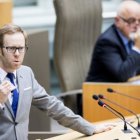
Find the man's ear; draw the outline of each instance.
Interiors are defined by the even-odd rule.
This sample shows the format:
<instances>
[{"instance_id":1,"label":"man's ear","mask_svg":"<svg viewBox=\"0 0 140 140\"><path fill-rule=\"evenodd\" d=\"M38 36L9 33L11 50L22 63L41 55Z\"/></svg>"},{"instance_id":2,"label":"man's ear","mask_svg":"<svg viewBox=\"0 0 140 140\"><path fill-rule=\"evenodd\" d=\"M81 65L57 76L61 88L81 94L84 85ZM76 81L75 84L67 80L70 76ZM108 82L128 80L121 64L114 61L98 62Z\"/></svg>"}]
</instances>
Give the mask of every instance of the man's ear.
<instances>
[{"instance_id":1,"label":"man's ear","mask_svg":"<svg viewBox=\"0 0 140 140\"><path fill-rule=\"evenodd\" d=\"M120 19L117 15L114 19L114 22L117 27L119 27L120 23L119 25L120 21Z\"/></svg>"},{"instance_id":2,"label":"man's ear","mask_svg":"<svg viewBox=\"0 0 140 140\"><path fill-rule=\"evenodd\" d=\"M116 16L114 19L115 20L115 24L117 24L119 21L119 17Z\"/></svg>"},{"instance_id":3,"label":"man's ear","mask_svg":"<svg viewBox=\"0 0 140 140\"><path fill-rule=\"evenodd\" d=\"M3 52L1 47L0 50L0 57L3 56Z\"/></svg>"}]
</instances>

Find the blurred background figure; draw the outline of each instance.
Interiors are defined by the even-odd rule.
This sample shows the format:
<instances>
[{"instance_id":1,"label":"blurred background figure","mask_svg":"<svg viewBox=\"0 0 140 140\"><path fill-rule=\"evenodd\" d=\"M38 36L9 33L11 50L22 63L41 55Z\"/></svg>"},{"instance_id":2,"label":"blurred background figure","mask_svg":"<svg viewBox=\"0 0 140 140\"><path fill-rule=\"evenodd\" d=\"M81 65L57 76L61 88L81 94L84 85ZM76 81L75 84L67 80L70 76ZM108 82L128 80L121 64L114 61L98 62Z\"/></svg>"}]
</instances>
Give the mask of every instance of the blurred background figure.
<instances>
[{"instance_id":1,"label":"blurred background figure","mask_svg":"<svg viewBox=\"0 0 140 140\"><path fill-rule=\"evenodd\" d=\"M137 33L138 31L139 33L140 25L140 5L137 1L128 0L121 3L117 11L117 17L116 15L114 24L109 27L105 32L101 34L96 43L91 62L90 68L87 76L86 81L93 82L125 82L130 78L132 77L140 74L140 48L139 37ZM131 39L134 38L136 39Z\"/></svg>"}]
</instances>

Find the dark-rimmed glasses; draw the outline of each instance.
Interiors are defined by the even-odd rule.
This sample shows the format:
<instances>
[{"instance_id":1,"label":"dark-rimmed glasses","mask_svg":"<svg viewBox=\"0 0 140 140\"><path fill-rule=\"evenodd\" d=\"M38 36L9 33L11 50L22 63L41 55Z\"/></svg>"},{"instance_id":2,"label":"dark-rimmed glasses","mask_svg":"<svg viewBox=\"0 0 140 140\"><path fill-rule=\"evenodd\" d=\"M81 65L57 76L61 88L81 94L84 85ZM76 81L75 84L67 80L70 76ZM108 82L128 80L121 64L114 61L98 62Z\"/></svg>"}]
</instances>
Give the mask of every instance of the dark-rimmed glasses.
<instances>
[{"instance_id":1,"label":"dark-rimmed glasses","mask_svg":"<svg viewBox=\"0 0 140 140\"><path fill-rule=\"evenodd\" d=\"M123 21L130 25L135 24L136 24L137 21L138 23L139 25L140 23L140 19L136 19L132 17L127 19L126 19L121 16L119 16Z\"/></svg>"},{"instance_id":2,"label":"dark-rimmed glasses","mask_svg":"<svg viewBox=\"0 0 140 140\"><path fill-rule=\"evenodd\" d=\"M27 51L28 49L28 47L27 46L23 47L9 46L3 46L1 47L6 49L8 53L14 53L18 50L19 53L23 53Z\"/></svg>"}]
</instances>

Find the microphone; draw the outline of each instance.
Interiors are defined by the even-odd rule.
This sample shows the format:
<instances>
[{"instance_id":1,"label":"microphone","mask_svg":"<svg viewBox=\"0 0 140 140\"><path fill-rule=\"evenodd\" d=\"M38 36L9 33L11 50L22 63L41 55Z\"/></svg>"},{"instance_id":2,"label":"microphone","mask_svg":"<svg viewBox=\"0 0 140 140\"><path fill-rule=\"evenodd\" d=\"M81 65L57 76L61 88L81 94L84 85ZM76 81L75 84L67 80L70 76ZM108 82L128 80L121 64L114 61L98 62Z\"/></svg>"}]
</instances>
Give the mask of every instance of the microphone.
<instances>
[{"instance_id":1,"label":"microphone","mask_svg":"<svg viewBox=\"0 0 140 140\"><path fill-rule=\"evenodd\" d=\"M112 89L113 88L109 88L106 90L110 93L116 93L126 97L128 97L135 100L140 101L140 98L139 98L132 96L122 93L119 92Z\"/></svg>"},{"instance_id":2,"label":"microphone","mask_svg":"<svg viewBox=\"0 0 140 140\"><path fill-rule=\"evenodd\" d=\"M93 95L92 98L95 100L99 100L99 97L97 95Z\"/></svg>"},{"instance_id":3,"label":"microphone","mask_svg":"<svg viewBox=\"0 0 140 140\"><path fill-rule=\"evenodd\" d=\"M136 116L136 117L138 121L138 127L137 125L138 129L140 127L140 123L139 118L136 113L132 111L127 108L125 108L125 107L118 104L117 103L110 100L106 98L101 94L100 94L97 96L101 99L104 99L109 102L120 107L121 108L129 112L130 113L131 113Z\"/></svg>"},{"instance_id":4,"label":"microphone","mask_svg":"<svg viewBox=\"0 0 140 140\"><path fill-rule=\"evenodd\" d=\"M119 117L120 119L123 120L125 125L128 124L129 126L132 127L134 130L137 131L139 137L140 136L140 132L134 127L129 123L125 119L124 116L123 117L120 117L120 115L121 113L119 113L119 115L117 113L119 112L114 110L116 110L111 107L109 105L103 102L100 100L98 101L98 105L100 105L102 107L106 108L109 111L114 114L115 116ZM112 109L113 109L113 110ZM115 112L114 111L115 111ZM125 130L125 129L124 129ZM127 130L127 129L126 129Z\"/></svg>"},{"instance_id":5,"label":"microphone","mask_svg":"<svg viewBox=\"0 0 140 140\"><path fill-rule=\"evenodd\" d=\"M124 116L119 112L110 106L102 102L97 95L94 95L92 97L95 100L100 100L98 102L99 105L102 105L102 106L105 105L105 106L108 106L106 108L109 109L112 113L117 115L117 118L119 116L119 119L121 115L121 118L124 121L124 131L126 131L127 130L127 125L126 125L126 122ZM117 112L115 113L115 112ZM117 114L116 113L117 113ZM119 114L119 115L118 115Z\"/></svg>"}]
</instances>

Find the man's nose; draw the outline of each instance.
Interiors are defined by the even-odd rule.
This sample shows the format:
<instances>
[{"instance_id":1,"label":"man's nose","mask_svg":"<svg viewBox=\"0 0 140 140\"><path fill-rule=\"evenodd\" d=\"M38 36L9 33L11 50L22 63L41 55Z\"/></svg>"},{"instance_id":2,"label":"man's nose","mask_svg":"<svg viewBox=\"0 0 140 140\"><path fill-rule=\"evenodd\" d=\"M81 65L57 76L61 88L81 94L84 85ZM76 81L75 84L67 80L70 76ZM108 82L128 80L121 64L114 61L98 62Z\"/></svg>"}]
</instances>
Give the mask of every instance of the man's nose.
<instances>
[{"instance_id":1,"label":"man's nose","mask_svg":"<svg viewBox=\"0 0 140 140\"><path fill-rule=\"evenodd\" d=\"M18 49L16 49L14 54L19 55L20 54Z\"/></svg>"}]
</instances>

